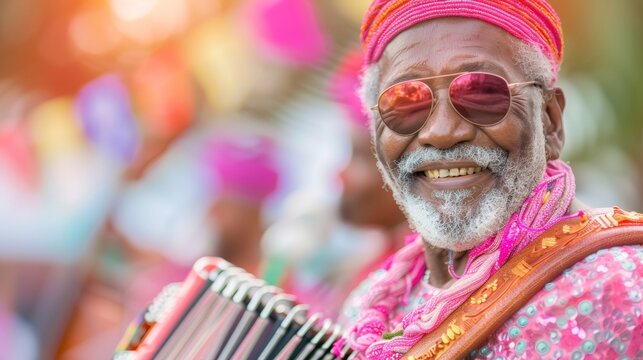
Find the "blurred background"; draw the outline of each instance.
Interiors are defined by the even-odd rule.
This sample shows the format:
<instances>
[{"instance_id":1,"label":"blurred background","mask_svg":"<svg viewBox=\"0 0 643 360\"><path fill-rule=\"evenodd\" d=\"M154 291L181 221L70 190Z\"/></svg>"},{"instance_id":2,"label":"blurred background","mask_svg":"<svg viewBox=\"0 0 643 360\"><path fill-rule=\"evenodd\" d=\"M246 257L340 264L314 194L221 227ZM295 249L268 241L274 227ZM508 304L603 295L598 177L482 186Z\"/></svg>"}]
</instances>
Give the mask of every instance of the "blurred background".
<instances>
[{"instance_id":1,"label":"blurred background","mask_svg":"<svg viewBox=\"0 0 643 360\"><path fill-rule=\"evenodd\" d=\"M165 283L182 279L195 259L206 254L223 255L273 283L284 284L284 277L309 289L314 277L332 278L355 272L363 264L346 261L352 253L376 260L385 243L369 240L369 232L336 223L337 206L342 188L339 174L351 157L350 116L333 95L329 81L349 51L357 46L359 23L369 1L365 0L5 0L0 5L0 359L108 358L129 321ZM575 169L578 196L593 207L618 205L626 209L643 211L643 3L637 0L623 0L616 2L551 0L563 21L566 51L559 85L567 92L565 157Z\"/></svg>"}]
</instances>

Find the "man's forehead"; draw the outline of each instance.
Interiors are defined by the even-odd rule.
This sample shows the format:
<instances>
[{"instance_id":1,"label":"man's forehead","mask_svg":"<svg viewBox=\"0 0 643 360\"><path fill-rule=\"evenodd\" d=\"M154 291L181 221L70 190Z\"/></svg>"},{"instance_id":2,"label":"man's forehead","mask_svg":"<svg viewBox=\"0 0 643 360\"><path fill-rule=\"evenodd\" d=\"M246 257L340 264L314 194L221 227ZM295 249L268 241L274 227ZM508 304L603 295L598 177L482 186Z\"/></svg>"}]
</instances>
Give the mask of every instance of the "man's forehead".
<instances>
[{"instance_id":1,"label":"man's forehead","mask_svg":"<svg viewBox=\"0 0 643 360\"><path fill-rule=\"evenodd\" d=\"M401 33L388 44L379 63L382 76L382 83L394 82L412 78L423 77L455 72L476 71L484 71L496 73L500 75L506 75L514 70L514 52L513 45L516 40L508 33L500 28L476 19L456 18L442 18L420 23Z\"/></svg>"}]
</instances>

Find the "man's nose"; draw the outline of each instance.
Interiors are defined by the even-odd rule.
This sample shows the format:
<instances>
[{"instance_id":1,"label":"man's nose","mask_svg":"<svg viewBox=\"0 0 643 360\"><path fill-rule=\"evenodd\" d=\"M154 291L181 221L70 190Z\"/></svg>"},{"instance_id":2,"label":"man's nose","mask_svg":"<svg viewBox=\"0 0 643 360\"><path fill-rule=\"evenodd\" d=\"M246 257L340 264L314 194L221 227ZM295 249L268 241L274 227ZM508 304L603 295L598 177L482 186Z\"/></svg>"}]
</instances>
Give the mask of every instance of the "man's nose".
<instances>
[{"instance_id":1,"label":"man's nose","mask_svg":"<svg viewBox=\"0 0 643 360\"><path fill-rule=\"evenodd\" d=\"M436 147L434 148L445 149L450 148L458 143L471 141L475 138L478 128L461 117L452 107L447 97L447 90L441 92L428 119L417 135L418 140L422 145Z\"/></svg>"}]
</instances>

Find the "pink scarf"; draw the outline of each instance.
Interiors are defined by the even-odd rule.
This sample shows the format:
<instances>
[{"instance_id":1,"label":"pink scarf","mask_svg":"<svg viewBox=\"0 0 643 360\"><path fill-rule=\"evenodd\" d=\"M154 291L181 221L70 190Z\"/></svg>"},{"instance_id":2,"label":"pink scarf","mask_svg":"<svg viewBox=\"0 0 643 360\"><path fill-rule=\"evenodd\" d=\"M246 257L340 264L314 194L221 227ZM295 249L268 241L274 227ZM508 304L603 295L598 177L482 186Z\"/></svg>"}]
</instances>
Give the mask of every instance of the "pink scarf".
<instances>
[{"instance_id":1,"label":"pink scarf","mask_svg":"<svg viewBox=\"0 0 643 360\"><path fill-rule=\"evenodd\" d=\"M559 160L549 162L542 181L525 200L519 211L513 214L504 228L470 251L467 265L462 276L448 289L433 289L423 296L425 302L403 317L401 324L389 324L399 304L406 305L410 291L418 284L425 270L424 253L424 244L420 236L397 253L385 275L371 286L368 293L362 298L362 305L357 322L348 334L346 340L352 348L368 359L398 359L426 334L430 332L438 326L477 289L481 286L513 255L521 250L542 232L556 223L570 216L565 216L575 195L575 181L570 166ZM391 330L402 335L384 341L382 335Z\"/></svg>"}]
</instances>

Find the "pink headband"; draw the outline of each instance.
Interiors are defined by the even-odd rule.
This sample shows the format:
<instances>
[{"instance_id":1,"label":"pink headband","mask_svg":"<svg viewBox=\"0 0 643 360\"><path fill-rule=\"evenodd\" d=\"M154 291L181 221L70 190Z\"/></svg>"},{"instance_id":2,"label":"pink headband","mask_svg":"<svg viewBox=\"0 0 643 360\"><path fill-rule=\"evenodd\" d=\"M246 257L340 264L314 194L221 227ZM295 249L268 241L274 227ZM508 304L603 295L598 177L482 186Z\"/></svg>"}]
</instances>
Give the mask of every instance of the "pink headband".
<instances>
[{"instance_id":1,"label":"pink headband","mask_svg":"<svg viewBox=\"0 0 643 360\"><path fill-rule=\"evenodd\" d=\"M524 42L535 45L549 58L555 76L559 70L563 55L563 39L560 19L552 7L544 0L374 0L367 12L361 28L361 38L365 51L365 64L371 64L377 62L381 56L387 44L403 31L418 23L433 19L445 17L464 17L478 19L500 27Z\"/></svg>"}]
</instances>

